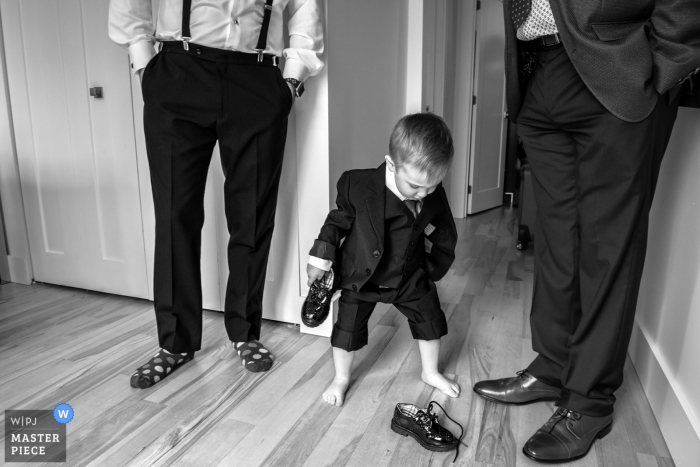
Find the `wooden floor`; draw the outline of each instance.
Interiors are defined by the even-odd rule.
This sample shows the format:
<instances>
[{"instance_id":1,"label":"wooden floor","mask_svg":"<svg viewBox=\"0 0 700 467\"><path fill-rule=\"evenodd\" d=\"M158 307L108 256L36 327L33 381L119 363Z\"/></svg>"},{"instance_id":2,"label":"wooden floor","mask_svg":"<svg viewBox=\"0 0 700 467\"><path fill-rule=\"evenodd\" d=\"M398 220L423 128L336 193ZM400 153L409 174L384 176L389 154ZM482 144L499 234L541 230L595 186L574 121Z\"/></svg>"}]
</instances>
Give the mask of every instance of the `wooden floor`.
<instances>
[{"instance_id":1,"label":"wooden floor","mask_svg":"<svg viewBox=\"0 0 700 467\"><path fill-rule=\"evenodd\" d=\"M334 374L329 339L300 334L297 327L269 321L263 324L263 341L278 357L273 369L261 375L244 371L227 339L221 313L205 312L203 347L194 360L150 390L130 389L129 374L153 354L157 345L152 305L145 301L48 285L22 286L10 283L0 287L0 409L51 409L62 401L74 406L76 417L68 426L68 465L121 466L272 466L408 466L451 465L453 453L432 453L419 447L412 439L395 435L389 425L395 404L404 401L424 406L436 399L465 427L464 446L455 465L484 467L537 465L521 454L521 446L554 412L551 402L513 408L484 401L470 390L474 382L485 378L509 376L526 367L532 358L528 318L533 276L533 253L515 250L516 212L498 208L457 222L460 238L455 264L438 286L450 331L442 341L441 368L463 386L460 398L451 400L421 382L419 353L405 319L392 307L379 308L371 320L369 345L359 353L345 407L337 408L324 403L320 396ZM596 443L588 457L569 465L623 467L674 466L633 367L628 360L612 433ZM448 421L444 424L458 434L460 430Z\"/></svg>"}]
</instances>

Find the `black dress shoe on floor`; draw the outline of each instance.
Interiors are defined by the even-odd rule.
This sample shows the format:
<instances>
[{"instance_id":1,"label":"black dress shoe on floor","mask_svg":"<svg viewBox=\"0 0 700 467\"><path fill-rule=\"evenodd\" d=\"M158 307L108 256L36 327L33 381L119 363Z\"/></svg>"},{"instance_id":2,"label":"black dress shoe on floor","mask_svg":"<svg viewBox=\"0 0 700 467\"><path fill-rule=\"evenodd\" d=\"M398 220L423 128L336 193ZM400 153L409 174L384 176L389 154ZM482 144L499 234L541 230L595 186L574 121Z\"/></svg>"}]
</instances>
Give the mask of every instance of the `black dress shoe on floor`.
<instances>
[{"instance_id":1,"label":"black dress shoe on floor","mask_svg":"<svg viewBox=\"0 0 700 467\"><path fill-rule=\"evenodd\" d=\"M398 434L405 436L411 436L424 448L431 451L443 452L448 451L453 449L457 449L456 458L458 454L458 448L463 432L463 427L449 417L442 407L437 402L431 401L427 409L421 409L412 404L400 403L396 406L393 417L391 421L391 429ZM462 431L460 438L455 438L450 431L441 426L438 422L438 415L432 412L433 404L438 405L449 419L460 427Z\"/></svg>"},{"instance_id":2,"label":"black dress shoe on floor","mask_svg":"<svg viewBox=\"0 0 700 467\"><path fill-rule=\"evenodd\" d=\"M311 286L308 294L302 306L301 315L301 319L305 326L312 328L316 327L323 323L328 316L334 291L334 283L335 275L331 269L329 274L325 277L323 281L319 280L315 281Z\"/></svg>"},{"instance_id":3,"label":"black dress shoe on floor","mask_svg":"<svg viewBox=\"0 0 700 467\"><path fill-rule=\"evenodd\" d=\"M492 380L479 381L474 385L473 390L478 394L488 400L509 405L520 405L547 400L555 400L559 398L561 394L560 389L541 382L525 370L516 373L515 377Z\"/></svg>"},{"instance_id":4,"label":"black dress shoe on floor","mask_svg":"<svg viewBox=\"0 0 700 467\"><path fill-rule=\"evenodd\" d=\"M612 415L601 417L586 416L564 408L558 408L554 415L527 441L523 448L523 453L529 458L542 463L561 463L573 461L584 457L589 451L595 440L604 437L612 431Z\"/></svg>"}]
</instances>

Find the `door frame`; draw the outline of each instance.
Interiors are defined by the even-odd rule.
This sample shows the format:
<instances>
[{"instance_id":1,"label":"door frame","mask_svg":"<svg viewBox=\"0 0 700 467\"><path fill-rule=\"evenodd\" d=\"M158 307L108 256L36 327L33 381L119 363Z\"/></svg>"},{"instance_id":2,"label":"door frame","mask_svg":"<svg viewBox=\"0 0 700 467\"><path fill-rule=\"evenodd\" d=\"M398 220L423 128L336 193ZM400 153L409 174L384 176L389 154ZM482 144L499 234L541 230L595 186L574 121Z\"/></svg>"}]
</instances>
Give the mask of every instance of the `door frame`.
<instances>
[{"instance_id":1,"label":"door frame","mask_svg":"<svg viewBox=\"0 0 700 467\"><path fill-rule=\"evenodd\" d=\"M27 285L32 284L34 276L30 253L28 229L24 209L24 203L20 180L18 155L17 154L6 65L5 45L2 20L3 16L3 5L7 8L7 3L3 1L0 5L0 204L0 217L0 228L4 228L4 238L0 261L7 263L7 270L3 273L2 280Z\"/></svg>"},{"instance_id":2,"label":"door frame","mask_svg":"<svg viewBox=\"0 0 700 467\"><path fill-rule=\"evenodd\" d=\"M453 135L455 155L451 172L449 189L448 194L454 218L463 218L467 215L470 160L472 155L473 101L475 80L476 26L477 0L459 0L457 4L457 36L455 56L456 67L455 71L454 90Z\"/></svg>"}]
</instances>

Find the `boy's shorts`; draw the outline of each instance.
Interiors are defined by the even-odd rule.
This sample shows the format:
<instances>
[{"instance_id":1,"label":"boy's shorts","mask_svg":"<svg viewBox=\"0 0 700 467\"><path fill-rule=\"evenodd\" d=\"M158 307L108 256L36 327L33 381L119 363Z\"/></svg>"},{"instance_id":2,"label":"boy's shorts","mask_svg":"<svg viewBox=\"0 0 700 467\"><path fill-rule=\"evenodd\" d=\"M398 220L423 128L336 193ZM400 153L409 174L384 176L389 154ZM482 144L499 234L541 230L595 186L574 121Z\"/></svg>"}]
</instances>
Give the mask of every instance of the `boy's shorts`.
<instances>
[{"instance_id":1,"label":"boy's shorts","mask_svg":"<svg viewBox=\"0 0 700 467\"><path fill-rule=\"evenodd\" d=\"M377 303L391 303L408 319L413 339L432 340L438 339L447 334L447 326L446 319L441 307L435 284L430 280L422 269L418 268L405 282L399 289L381 288L373 284L367 284L357 292L350 290L343 289L340 297L338 316L331 335L331 346L348 351L355 351L367 345L368 333L367 323Z\"/></svg>"}]
</instances>

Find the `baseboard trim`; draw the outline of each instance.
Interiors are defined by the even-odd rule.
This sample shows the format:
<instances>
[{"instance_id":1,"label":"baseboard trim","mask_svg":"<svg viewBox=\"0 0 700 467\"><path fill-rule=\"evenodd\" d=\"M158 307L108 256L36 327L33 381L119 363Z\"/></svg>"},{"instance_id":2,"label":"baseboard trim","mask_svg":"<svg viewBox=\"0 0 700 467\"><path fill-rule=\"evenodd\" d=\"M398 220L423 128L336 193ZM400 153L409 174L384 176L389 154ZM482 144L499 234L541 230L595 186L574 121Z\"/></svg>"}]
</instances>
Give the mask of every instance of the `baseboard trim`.
<instances>
[{"instance_id":1,"label":"baseboard trim","mask_svg":"<svg viewBox=\"0 0 700 467\"><path fill-rule=\"evenodd\" d=\"M629 353L646 395L674 461L676 467L696 467L700 454L700 423L688 403L685 395L673 376L656 345L639 323L635 322L629 349Z\"/></svg>"}]
</instances>

